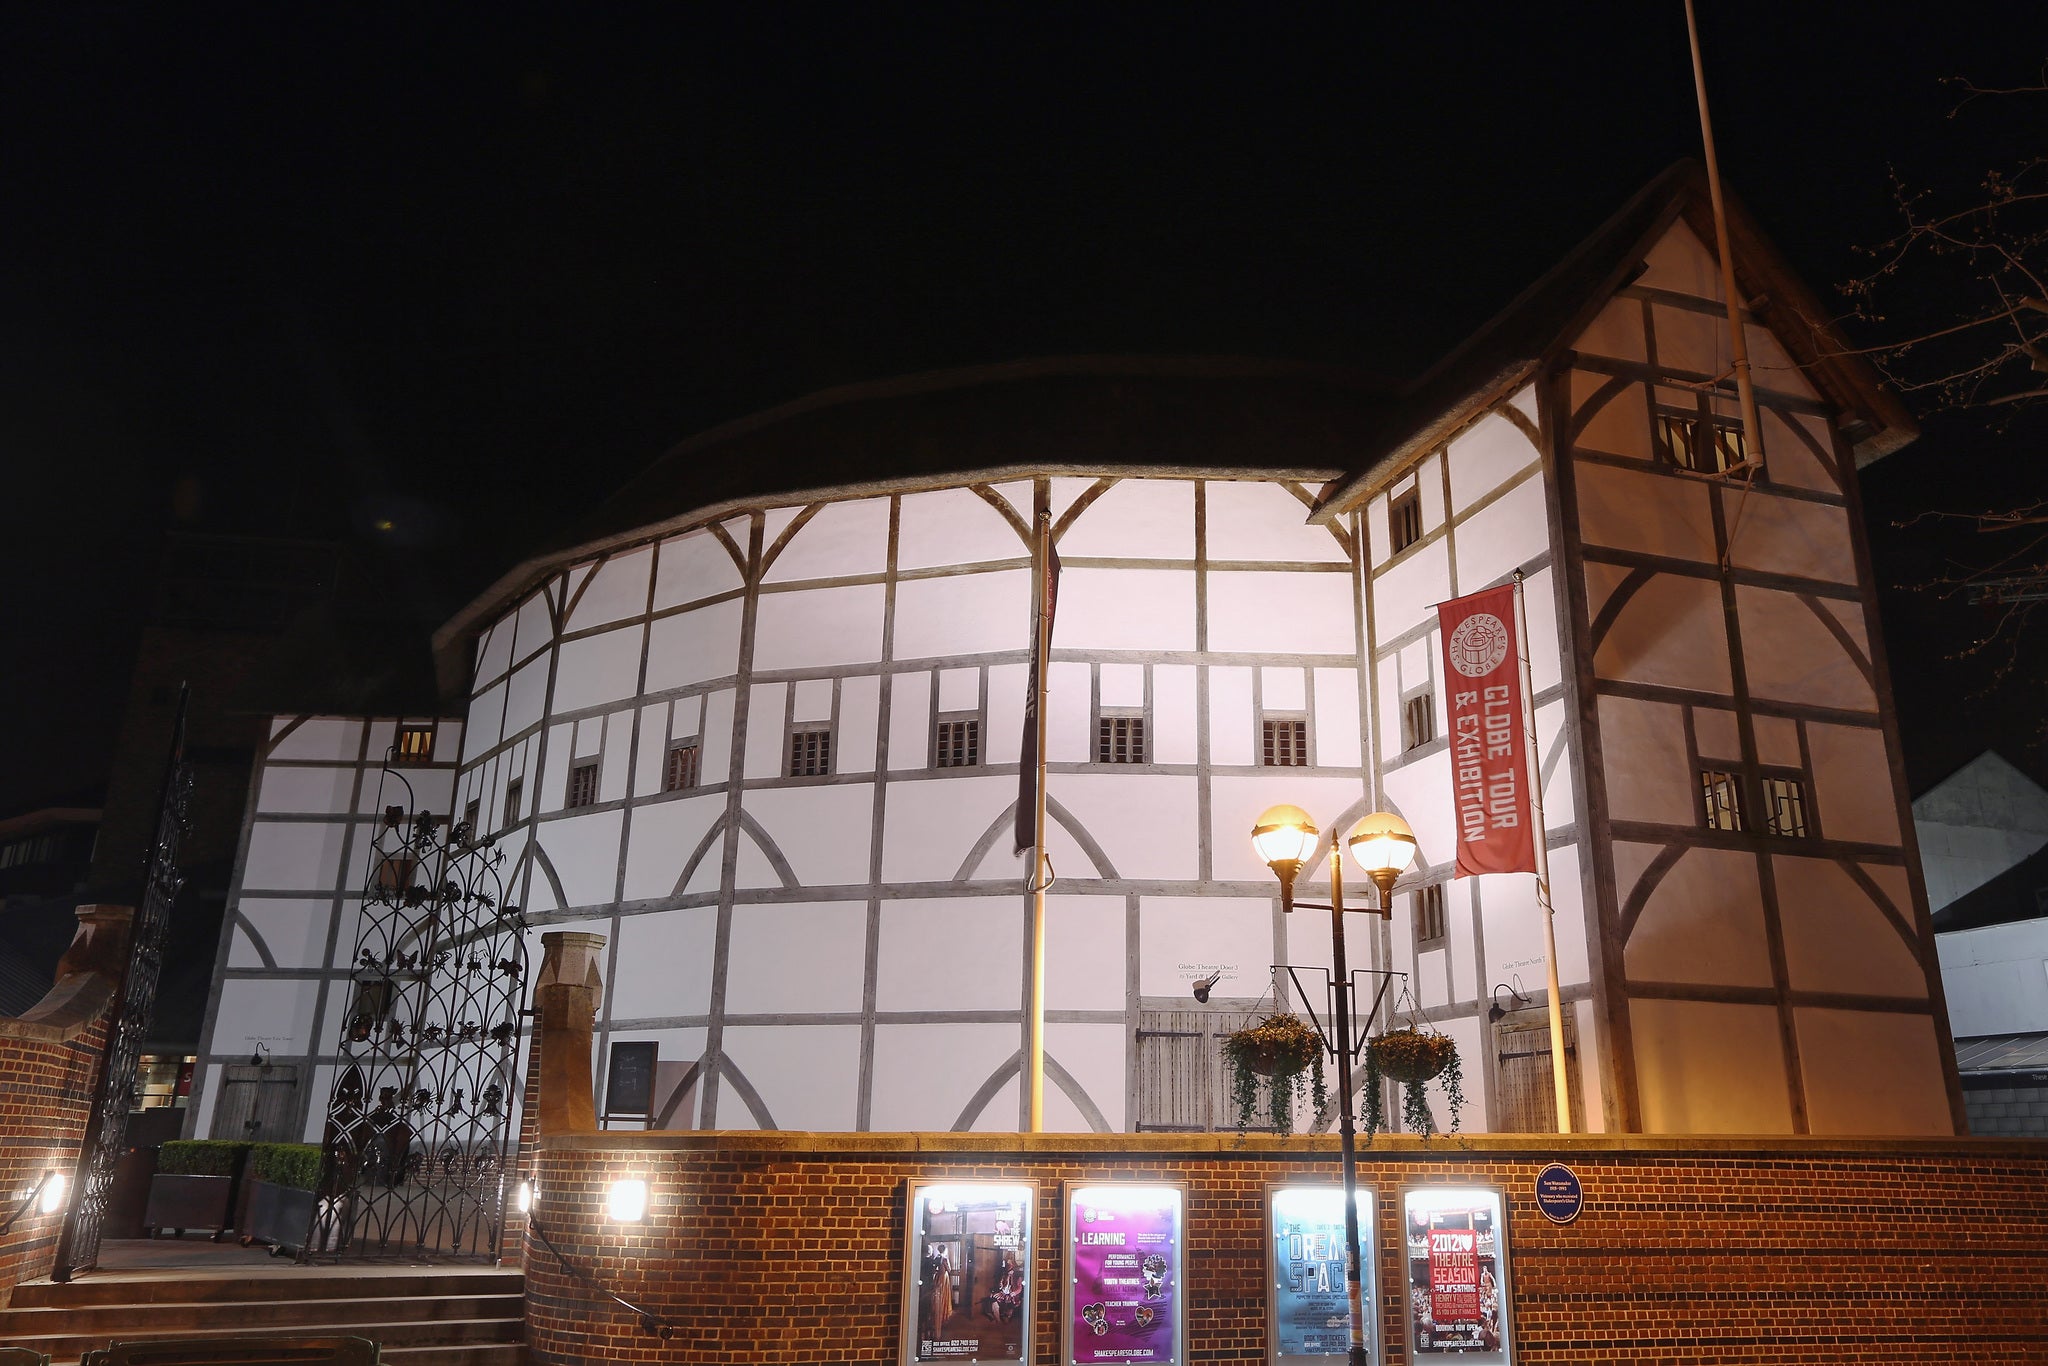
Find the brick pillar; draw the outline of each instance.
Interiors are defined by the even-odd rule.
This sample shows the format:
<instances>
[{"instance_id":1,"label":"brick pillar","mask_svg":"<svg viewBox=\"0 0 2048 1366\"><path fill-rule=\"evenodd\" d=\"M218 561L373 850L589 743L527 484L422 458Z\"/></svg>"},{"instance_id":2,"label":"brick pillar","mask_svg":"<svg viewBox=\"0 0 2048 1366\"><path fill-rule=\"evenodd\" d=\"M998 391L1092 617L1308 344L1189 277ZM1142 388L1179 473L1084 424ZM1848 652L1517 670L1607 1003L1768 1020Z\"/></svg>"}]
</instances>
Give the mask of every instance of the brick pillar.
<instances>
[{"instance_id":1,"label":"brick pillar","mask_svg":"<svg viewBox=\"0 0 2048 1366\"><path fill-rule=\"evenodd\" d=\"M596 962L607 942L605 935L577 932L547 932L542 935L543 960L534 985L531 1031L522 1106L515 1182L535 1179L537 1149L543 1135L596 1132L592 1054L595 1015L603 987ZM525 1217L514 1211L507 1221L507 1247L515 1237L524 1244Z\"/></svg>"}]
</instances>

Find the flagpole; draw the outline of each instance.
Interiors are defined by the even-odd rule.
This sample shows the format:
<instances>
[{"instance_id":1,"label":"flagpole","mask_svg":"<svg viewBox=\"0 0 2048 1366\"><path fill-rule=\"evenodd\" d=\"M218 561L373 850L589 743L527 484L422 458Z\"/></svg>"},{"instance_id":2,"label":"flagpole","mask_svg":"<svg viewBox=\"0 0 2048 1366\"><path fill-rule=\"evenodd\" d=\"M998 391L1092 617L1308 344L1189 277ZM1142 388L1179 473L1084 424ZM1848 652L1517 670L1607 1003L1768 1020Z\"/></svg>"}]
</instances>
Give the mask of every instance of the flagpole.
<instances>
[{"instance_id":1,"label":"flagpole","mask_svg":"<svg viewBox=\"0 0 2048 1366\"><path fill-rule=\"evenodd\" d=\"M1712 215L1717 233L1721 274L1727 307L1731 346L1731 360L1738 393L1738 403L1747 445L1743 465L1754 466L1761 460L1762 450L1760 426L1737 289L1716 148L1709 112L1702 57L1693 0L1685 0L1685 11L1702 135Z\"/></svg>"},{"instance_id":2,"label":"flagpole","mask_svg":"<svg viewBox=\"0 0 2048 1366\"><path fill-rule=\"evenodd\" d=\"M1543 813L1541 765L1534 720L1534 692L1525 602L1524 573L1519 567L1514 573L1516 629L1521 671L1522 714L1537 895L1543 926L1547 976L1549 1034L1558 1133L1572 1132L1562 1021L1562 1010L1547 845L1547 830Z\"/></svg>"},{"instance_id":3,"label":"flagpole","mask_svg":"<svg viewBox=\"0 0 2048 1366\"><path fill-rule=\"evenodd\" d=\"M1041 510L1037 517L1035 659L1033 710L1037 720L1035 731L1035 755L1026 757L1036 765L1036 798L1033 829L1033 860L1029 883L1032 896L1032 956L1028 1056L1026 1060L1030 1132L1043 1132L1044 1044L1045 914L1047 807L1047 687L1049 672L1050 630L1048 579L1050 568L1050 510Z\"/></svg>"}]
</instances>

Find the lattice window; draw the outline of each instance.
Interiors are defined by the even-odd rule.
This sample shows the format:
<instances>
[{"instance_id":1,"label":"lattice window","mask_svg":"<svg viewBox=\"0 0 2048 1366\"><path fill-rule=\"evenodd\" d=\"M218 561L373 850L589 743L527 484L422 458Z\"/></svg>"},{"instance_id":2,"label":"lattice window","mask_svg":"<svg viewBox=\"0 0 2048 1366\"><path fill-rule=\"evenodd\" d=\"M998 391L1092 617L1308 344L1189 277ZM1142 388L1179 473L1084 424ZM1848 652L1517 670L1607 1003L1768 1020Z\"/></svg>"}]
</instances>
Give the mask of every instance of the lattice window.
<instances>
[{"instance_id":1,"label":"lattice window","mask_svg":"<svg viewBox=\"0 0 2048 1366\"><path fill-rule=\"evenodd\" d=\"M1414 926L1417 948L1440 947L1447 935L1444 890L1440 883L1418 889L1413 898Z\"/></svg>"},{"instance_id":2,"label":"lattice window","mask_svg":"<svg viewBox=\"0 0 2048 1366\"><path fill-rule=\"evenodd\" d=\"M1767 831L1772 835L1789 838L1807 838L1809 834L1807 801L1804 782L1798 777L1782 775L1766 775L1761 782Z\"/></svg>"},{"instance_id":3,"label":"lattice window","mask_svg":"<svg viewBox=\"0 0 2048 1366\"><path fill-rule=\"evenodd\" d=\"M1699 773L1703 810L1703 823L1707 829L1738 832L1746 829L1738 775L1725 770L1703 769Z\"/></svg>"},{"instance_id":4,"label":"lattice window","mask_svg":"<svg viewBox=\"0 0 2048 1366\"><path fill-rule=\"evenodd\" d=\"M1389 510L1392 553L1399 553L1422 538L1422 516L1419 488L1415 488L1392 499Z\"/></svg>"},{"instance_id":5,"label":"lattice window","mask_svg":"<svg viewBox=\"0 0 2048 1366\"><path fill-rule=\"evenodd\" d=\"M1745 434L1740 426L1692 413L1661 411L1656 416L1657 441L1666 458L1676 467L1701 473L1720 474L1747 464L1748 456Z\"/></svg>"},{"instance_id":6,"label":"lattice window","mask_svg":"<svg viewBox=\"0 0 2048 1366\"><path fill-rule=\"evenodd\" d=\"M1147 761L1145 718L1141 715L1104 715L1099 718L1098 733L1097 762L1109 764L1142 764Z\"/></svg>"},{"instance_id":7,"label":"lattice window","mask_svg":"<svg viewBox=\"0 0 2048 1366\"><path fill-rule=\"evenodd\" d=\"M594 805L598 799L599 775L599 762L594 760L573 764L569 774L566 808L579 808Z\"/></svg>"},{"instance_id":8,"label":"lattice window","mask_svg":"<svg viewBox=\"0 0 2048 1366\"><path fill-rule=\"evenodd\" d=\"M1406 699L1402 712L1404 749L1413 749L1425 744L1436 738L1433 696L1427 692Z\"/></svg>"},{"instance_id":9,"label":"lattice window","mask_svg":"<svg viewBox=\"0 0 2048 1366\"><path fill-rule=\"evenodd\" d=\"M479 826L481 803L479 798L471 798L464 807L463 822L468 831L469 838L473 840L480 836Z\"/></svg>"},{"instance_id":10,"label":"lattice window","mask_svg":"<svg viewBox=\"0 0 2048 1366\"><path fill-rule=\"evenodd\" d=\"M954 719L938 721L935 748L935 765L940 768L978 766L981 762L979 742L979 719Z\"/></svg>"},{"instance_id":11,"label":"lattice window","mask_svg":"<svg viewBox=\"0 0 2048 1366\"><path fill-rule=\"evenodd\" d=\"M679 791L696 787L700 781L700 746L696 740L671 745L667 752L662 789L667 792Z\"/></svg>"},{"instance_id":12,"label":"lattice window","mask_svg":"<svg viewBox=\"0 0 2048 1366\"><path fill-rule=\"evenodd\" d=\"M513 778L508 782L505 793L502 825L506 828L516 825L520 819L523 795L523 778Z\"/></svg>"},{"instance_id":13,"label":"lattice window","mask_svg":"<svg viewBox=\"0 0 2048 1366\"><path fill-rule=\"evenodd\" d=\"M395 762L400 765L414 765L431 763L433 755L435 732L433 726L403 726L398 729L394 750Z\"/></svg>"},{"instance_id":14,"label":"lattice window","mask_svg":"<svg viewBox=\"0 0 2048 1366\"><path fill-rule=\"evenodd\" d=\"M831 770L831 732L827 729L806 729L792 732L790 738L788 775L792 777L817 776L829 774Z\"/></svg>"},{"instance_id":15,"label":"lattice window","mask_svg":"<svg viewBox=\"0 0 2048 1366\"><path fill-rule=\"evenodd\" d=\"M1265 766L1304 766L1308 765L1307 734L1307 723L1305 719L1267 719L1262 722L1262 761Z\"/></svg>"}]
</instances>

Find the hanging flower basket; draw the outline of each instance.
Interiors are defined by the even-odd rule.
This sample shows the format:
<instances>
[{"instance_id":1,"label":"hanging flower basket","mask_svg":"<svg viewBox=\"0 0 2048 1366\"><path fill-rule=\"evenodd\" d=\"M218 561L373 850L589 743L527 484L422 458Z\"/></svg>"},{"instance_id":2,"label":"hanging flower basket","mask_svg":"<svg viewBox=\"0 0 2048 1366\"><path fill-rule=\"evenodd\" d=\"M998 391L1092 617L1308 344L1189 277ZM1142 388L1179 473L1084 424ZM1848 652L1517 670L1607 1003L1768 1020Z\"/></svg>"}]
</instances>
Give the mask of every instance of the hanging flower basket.
<instances>
[{"instance_id":1,"label":"hanging flower basket","mask_svg":"<svg viewBox=\"0 0 2048 1366\"><path fill-rule=\"evenodd\" d=\"M1450 1117L1450 1133L1459 1132L1464 1101L1461 1063L1454 1043L1448 1036L1409 1027L1388 1032L1372 1040L1366 1051L1366 1075L1360 1116L1368 1143L1388 1124L1384 1106L1385 1080L1402 1084L1402 1117L1405 1128L1427 1139L1438 1130L1428 1101L1427 1086L1432 1080L1440 1082Z\"/></svg>"},{"instance_id":2,"label":"hanging flower basket","mask_svg":"<svg viewBox=\"0 0 2048 1366\"><path fill-rule=\"evenodd\" d=\"M1249 1124L1260 1099L1260 1078L1269 1079L1266 1111L1272 1127L1284 1136L1293 1132L1293 1107L1298 1100L1311 1100L1319 1113L1327 1104L1323 1066L1325 1050L1320 1036L1314 1028L1292 1013L1280 1013L1225 1036L1221 1047L1232 1075L1232 1099L1237 1112L1236 1123L1241 1133Z\"/></svg>"},{"instance_id":3,"label":"hanging flower basket","mask_svg":"<svg viewBox=\"0 0 2048 1366\"><path fill-rule=\"evenodd\" d=\"M1230 1058L1260 1076L1269 1078L1302 1071L1323 1053L1321 1041L1315 1030L1294 1014L1272 1015L1254 1026L1236 1031L1225 1038L1224 1048Z\"/></svg>"},{"instance_id":4,"label":"hanging flower basket","mask_svg":"<svg viewBox=\"0 0 2048 1366\"><path fill-rule=\"evenodd\" d=\"M1448 1036L1435 1033L1425 1033L1410 1027L1388 1032L1371 1041L1370 1049L1379 1072L1392 1080L1406 1084L1426 1082L1439 1076L1456 1057L1456 1047Z\"/></svg>"}]
</instances>

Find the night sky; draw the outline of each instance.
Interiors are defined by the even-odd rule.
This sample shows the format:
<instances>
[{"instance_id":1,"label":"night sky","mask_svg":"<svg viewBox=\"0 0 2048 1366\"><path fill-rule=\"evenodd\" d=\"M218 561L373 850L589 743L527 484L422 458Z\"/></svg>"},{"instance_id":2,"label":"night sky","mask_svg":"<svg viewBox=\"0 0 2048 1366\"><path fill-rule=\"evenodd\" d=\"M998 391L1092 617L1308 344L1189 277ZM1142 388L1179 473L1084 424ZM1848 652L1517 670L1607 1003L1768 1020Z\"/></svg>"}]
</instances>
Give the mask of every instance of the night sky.
<instances>
[{"instance_id":1,"label":"night sky","mask_svg":"<svg viewBox=\"0 0 2048 1366\"><path fill-rule=\"evenodd\" d=\"M0 19L0 439L7 588L0 596L0 815L90 791L104 779L150 577L168 529L348 540L388 570L395 614L440 620L548 533L691 432L827 385L941 367L1060 353L1238 354L1349 362L1407 377L1477 326L1668 163L1699 149L1681 5L1378 7L582 6L543 16L513 6L9 6ZM1987 167L2048 151L2048 99L1978 102L1953 120L1945 74L2002 86L2035 81L2048 47L2041 5L1702 3L1726 178L1824 298L1891 229L1889 168L1915 183L1965 191ZM2001 435L1951 420L1865 476L1911 772L1923 785L1992 743L2034 771L2043 651L1989 696L1981 664L1943 661L1983 623L1976 611L1888 587L1924 579L1985 538L1889 527L1913 509L2004 504L2041 495L2040 432L2023 421ZM1902 316L1938 317L1947 300L1928 289L1902 298Z\"/></svg>"}]
</instances>

